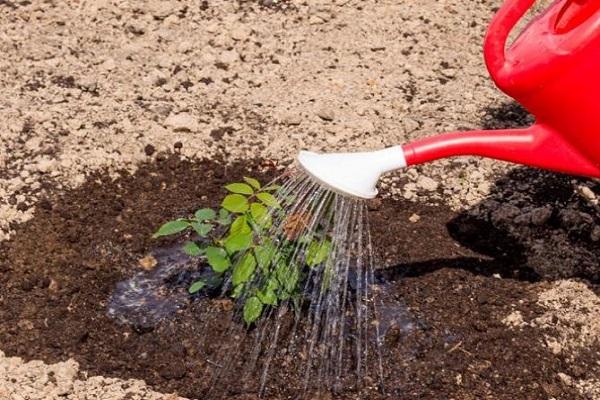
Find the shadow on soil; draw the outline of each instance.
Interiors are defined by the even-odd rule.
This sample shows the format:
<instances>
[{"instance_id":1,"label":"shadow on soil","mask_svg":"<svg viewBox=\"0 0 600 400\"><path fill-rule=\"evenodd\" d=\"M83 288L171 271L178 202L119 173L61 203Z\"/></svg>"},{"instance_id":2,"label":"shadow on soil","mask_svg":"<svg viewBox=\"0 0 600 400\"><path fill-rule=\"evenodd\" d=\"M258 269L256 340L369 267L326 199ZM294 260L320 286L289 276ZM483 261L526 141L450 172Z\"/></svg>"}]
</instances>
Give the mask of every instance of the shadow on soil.
<instances>
[{"instance_id":1,"label":"shadow on soil","mask_svg":"<svg viewBox=\"0 0 600 400\"><path fill-rule=\"evenodd\" d=\"M597 194L600 190L600 183L580 178L523 167L517 167L504 176L497 177L489 197L480 203L450 219L446 226L451 238L459 245L472 251L473 255L465 256L434 258L417 262L402 262L383 274L389 279L422 275L444 268L458 268L486 276L497 275L531 282L567 278L583 278L595 284L600 283L600 207L577 193L577 186L585 184ZM482 120L482 126L486 129L498 129L513 128L530 125L535 119L516 102L509 102L496 107L488 107ZM444 248L445 253L453 249L437 239L432 245L431 254L437 254L436 248Z\"/></svg>"},{"instance_id":2,"label":"shadow on soil","mask_svg":"<svg viewBox=\"0 0 600 400\"><path fill-rule=\"evenodd\" d=\"M596 207L587 201L573 189L576 185L584 181L572 177L524 168L517 168L505 176L497 179L490 197L470 209L451 217L445 226L449 235L445 240L430 240L430 249L424 249L433 257L415 262L399 262L393 268L384 270L383 275L388 279L423 275L444 268L460 268L476 274L491 276L497 274L503 277L533 282L566 278L582 278L596 284L600 282L600 240L597 236L600 216ZM440 253L455 253L455 257L435 257ZM417 233L420 221L407 229ZM600 185L590 185L594 191L600 190ZM451 237L456 243L448 242ZM413 242L414 246L423 246Z\"/></svg>"},{"instance_id":3,"label":"shadow on soil","mask_svg":"<svg viewBox=\"0 0 600 400\"><path fill-rule=\"evenodd\" d=\"M533 281L544 279L582 278L594 283L600 283L600 242L597 234L600 221L598 210L574 191L574 178L557 174L546 173L525 168L518 168L498 180L491 198L460 214L447 223L448 233L461 245L481 255L488 256L489 260L478 258L462 258L429 262L405 267L409 274L420 274L442 266L459 266L472 272L487 275L499 274L503 277Z\"/></svg>"},{"instance_id":4,"label":"shadow on soil","mask_svg":"<svg viewBox=\"0 0 600 400\"><path fill-rule=\"evenodd\" d=\"M535 121L534 117L524 108L518 103L514 101L510 101L497 105L492 105L487 107L483 110L484 114L480 121L482 129L509 129L529 126Z\"/></svg>"}]
</instances>

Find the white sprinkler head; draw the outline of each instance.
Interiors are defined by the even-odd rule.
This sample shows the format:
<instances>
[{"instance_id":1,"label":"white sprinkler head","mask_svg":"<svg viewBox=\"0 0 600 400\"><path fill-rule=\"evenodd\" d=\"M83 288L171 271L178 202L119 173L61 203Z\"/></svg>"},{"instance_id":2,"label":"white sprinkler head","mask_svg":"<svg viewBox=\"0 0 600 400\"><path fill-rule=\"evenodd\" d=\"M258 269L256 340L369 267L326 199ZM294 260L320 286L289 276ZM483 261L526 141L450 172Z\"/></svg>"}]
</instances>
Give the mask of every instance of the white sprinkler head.
<instances>
[{"instance_id":1,"label":"white sprinkler head","mask_svg":"<svg viewBox=\"0 0 600 400\"><path fill-rule=\"evenodd\" d=\"M381 175L389 171L406 167L406 160L401 146L395 146L381 150L369 152L320 154L307 151L301 151L297 158L300 165L311 177L328 188L341 194L366 199L374 198L377 194L376 185Z\"/></svg>"}]
</instances>

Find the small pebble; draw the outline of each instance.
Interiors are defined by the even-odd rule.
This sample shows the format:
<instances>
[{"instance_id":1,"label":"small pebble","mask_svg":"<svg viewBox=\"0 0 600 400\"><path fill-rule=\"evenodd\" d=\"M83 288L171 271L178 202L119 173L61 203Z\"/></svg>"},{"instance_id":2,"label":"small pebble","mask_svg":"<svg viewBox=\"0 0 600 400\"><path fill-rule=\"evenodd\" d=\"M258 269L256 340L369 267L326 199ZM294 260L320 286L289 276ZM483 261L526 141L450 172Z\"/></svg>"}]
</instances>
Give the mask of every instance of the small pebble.
<instances>
[{"instance_id":1,"label":"small pebble","mask_svg":"<svg viewBox=\"0 0 600 400\"><path fill-rule=\"evenodd\" d=\"M600 225L596 225L592 230L591 235L590 233L590 238L593 242L597 242L600 241Z\"/></svg>"},{"instance_id":2,"label":"small pebble","mask_svg":"<svg viewBox=\"0 0 600 400\"><path fill-rule=\"evenodd\" d=\"M106 60L100 65L100 68L105 71L111 71L115 69L116 68L116 64L114 59L110 58Z\"/></svg>"},{"instance_id":3,"label":"small pebble","mask_svg":"<svg viewBox=\"0 0 600 400\"><path fill-rule=\"evenodd\" d=\"M144 270L149 271L155 268L158 262L157 261L154 256L150 255L144 257L139 260L138 259L138 263Z\"/></svg>"},{"instance_id":4,"label":"small pebble","mask_svg":"<svg viewBox=\"0 0 600 400\"><path fill-rule=\"evenodd\" d=\"M309 21L308 21L310 25L318 25L322 24L326 22L326 20L321 17L323 16L313 15L309 17Z\"/></svg>"},{"instance_id":5,"label":"small pebble","mask_svg":"<svg viewBox=\"0 0 600 400\"><path fill-rule=\"evenodd\" d=\"M60 288L60 287L57 281L51 278L48 286L48 290L51 292L58 292Z\"/></svg>"},{"instance_id":6,"label":"small pebble","mask_svg":"<svg viewBox=\"0 0 600 400\"><path fill-rule=\"evenodd\" d=\"M592 201L596 199L596 195L595 194L589 187L585 186L581 185L583 186L579 186L578 189L579 193L587 200Z\"/></svg>"},{"instance_id":7,"label":"small pebble","mask_svg":"<svg viewBox=\"0 0 600 400\"><path fill-rule=\"evenodd\" d=\"M281 120L282 125L290 126L296 126L301 124L302 120L300 116L298 115L297 115L292 114L284 116Z\"/></svg>"},{"instance_id":8,"label":"small pebble","mask_svg":"<svg viewBox=\"0 0 600 400\"><path fill-rule=\"evenodd\" d=\"M55 166L57 162L53 159L43 158L42 159L38 161L36 170L41 173L46 173L52 170Z\"/></svg>"},{"instance_id":9,"label":"small pebble","mask_svg":"<svg viewBox=\"0 0 600 400\"><path fill-rule=\"evenodd\" d=\"M235 26L230 32L231 38L237 41L243 41L247 39L251 34L251 30L248 26L239 24L241 25L239 25Z\"/></svg>"},{"instance_id":10,"label":"small pebble","mask_svg":"<svg viewBox=\"0 0 600 400\"><path fill-rule=\"evenodd\" d=\"M533 225L540 226L544 225L550 218L552 214L552 209L548 207L540 207L536 208L530 212L530 221Z\"/></svg>"},{"instance_id":11,"label":"small pebble","mask_svg":"<svg viewBox=\"0 0 600 400\"><path fill-rule=\"evenodd\" d=\"M417 223L421 218L420 216L414 213L409 217L409 221L413 223Z\"/></svg>"},{"instance_id":12,"label":"small pebble","mask_svg":"<svg viewBox=\"0 0 600 400\"><path fill-rule=\"evenodd\" d=\"M149 144L144 147L144 153L148 156L152 156L155 152L156 149L155 148L152 144Z\"/></svg>"},{"instance_id":13,"label":"small pebble","mask_svg":"<svg viewBox=\"0 0 600 400\"><path fill-rule=\"evenodd\" d=\"M335 113L331 109L327 109L323 108L323 109L318 110L317 114L322 120L329 121L333 121L335 117Z\"/></svg>"},{"instance_id":14,"label":"small pebble","mask_svg":"<svg viewBox=\"0 0 600 400\"><path fill-rule=\"evenodd\" d=\"M190 51L194 48L194 46L193 42L184 40L185 41L180 42L177 47L178 52L186 54L184 53L186 53Z\"/></svg>"},{"instance_id":15,"label":"small pebble","mask_svg":"<svg viewBox=\"0 0 600 400\"><path fill-rule=\"evenodd\" d=\"M435 180L429 177L425 176L420 176L417 180L416 185L421 189L428 191L436 191L439 185Z\"/></svg>"},{"instance_id":16,"label":"small pebble","mask_svg":"<svg viewBox=\"0 0 600 400\"><path fill-rule=\"evenodd\" d=\"M240 60L240 56L238 52L234 49L233 50L229 50L222 52L219 56L217 60L217 62L222 64L226 66L228 66Z\"/></svg>"},{"instance_id":17,"label":"small pebble","mask_svg":"<svg viewBox=\"0 0 600 400\"><path fill-rule=\"evenodd\" d=\"M197 119L189 113L183 112L185 113L172 114L164 121L164 125L171 128L175 131L188 131L193 132L198 130L199 126Z\"/></svg>"}]
</instances>

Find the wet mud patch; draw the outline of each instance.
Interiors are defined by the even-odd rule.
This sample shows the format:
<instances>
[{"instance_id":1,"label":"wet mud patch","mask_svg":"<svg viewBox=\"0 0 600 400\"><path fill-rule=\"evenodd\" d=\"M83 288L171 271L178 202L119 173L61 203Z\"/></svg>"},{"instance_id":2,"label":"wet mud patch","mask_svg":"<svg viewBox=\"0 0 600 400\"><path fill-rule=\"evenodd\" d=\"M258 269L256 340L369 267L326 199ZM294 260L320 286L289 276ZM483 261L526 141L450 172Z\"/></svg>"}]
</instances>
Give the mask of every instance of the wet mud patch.
<instances>
[{"instance_id":1,"label":"wet mud patch","mask_svg":"<svg viewBox=\"0 0 600 400\"><path fill-rule=\"evenodd\" d=\"M0 348L9 355L54 362L74 357L89 374L143 379L157 390L177 393L192 398L203 398L212 384L205 373L225 351L223 336L232 334L230 323L232 310L230 302L216 298L188 298L184 291L197 272L186 260L177 259L185 273L168 272L157 278L141 271L138 260L153 253L159 262L166 259L159 253L177 244L171 240L156 242L149 238L160 222L190 213L202 206L216 206L225 183L250 175L266 180L278 172L260 161L224 166L218 162L180 160L176 155L143 165L134 175L123 173L117 180L103 174L93 175L78 189L48 197L39 203L34 219L20 226L11 240L0 244ZM445 208L385 200L371 205L371 223L381 267L377 278L385 299L380 323L385 336L383 362L385 393L381 393L376 382L359 392L349 384L341 388L334 398L479 398L487 396L500 399L560 397L578 399L578 394L562 383L557 374L574 368L595 375L593 355L578 359L576 366L543 346L543 332L533 327L510 329L501 321L517 307L524 320L533 320L544 313L536 301L544 277L530 267L520 251L502 247L503 240L519 244L519 240L496 226L495 237L506 257L481 249L472 230L492 227L485 218L464 233L463 217ZM154 289L156 303L120 316L109 313L122 287L137 276L151 280L165 282ZM276 353L266 398L294 397L303 379L288 372L301 354ZM230 365L228 385L212 393L212 398L254 398L255 378L240 379L240 365ZM238 348L243 358L252 357L252 345ZM157 318L150 314L160 308Z\"/></svg>"}]
</instances>

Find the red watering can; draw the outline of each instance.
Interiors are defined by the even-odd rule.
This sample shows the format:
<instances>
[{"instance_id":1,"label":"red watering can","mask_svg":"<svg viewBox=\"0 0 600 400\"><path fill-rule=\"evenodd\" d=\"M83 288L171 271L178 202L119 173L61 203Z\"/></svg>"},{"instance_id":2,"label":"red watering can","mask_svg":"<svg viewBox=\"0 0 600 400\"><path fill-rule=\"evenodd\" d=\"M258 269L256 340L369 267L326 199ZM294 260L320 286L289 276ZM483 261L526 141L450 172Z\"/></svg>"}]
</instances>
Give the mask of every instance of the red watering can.
<instances>
[{"instance_id":1,"label":"red watering can","mask_svg":"<svg viewBox=\"0 0 600 400\"><path fill-rule=\"evenodd\" d=\"M558 0L532 21L507 49L506 42L511 31L536 0L507 0L492 20L485 39L484 54L487 67L497 86L524 106L537 120L530 128L449 133L370 153L320 154L301 152L299 162L309 174L326 185L343 193L366 198L374 197L376 193L375 184L381 174L390 170L446 157L461 155L483 156L576 175L600 177L600 0Z\"/></svg>"}]
</instances>

